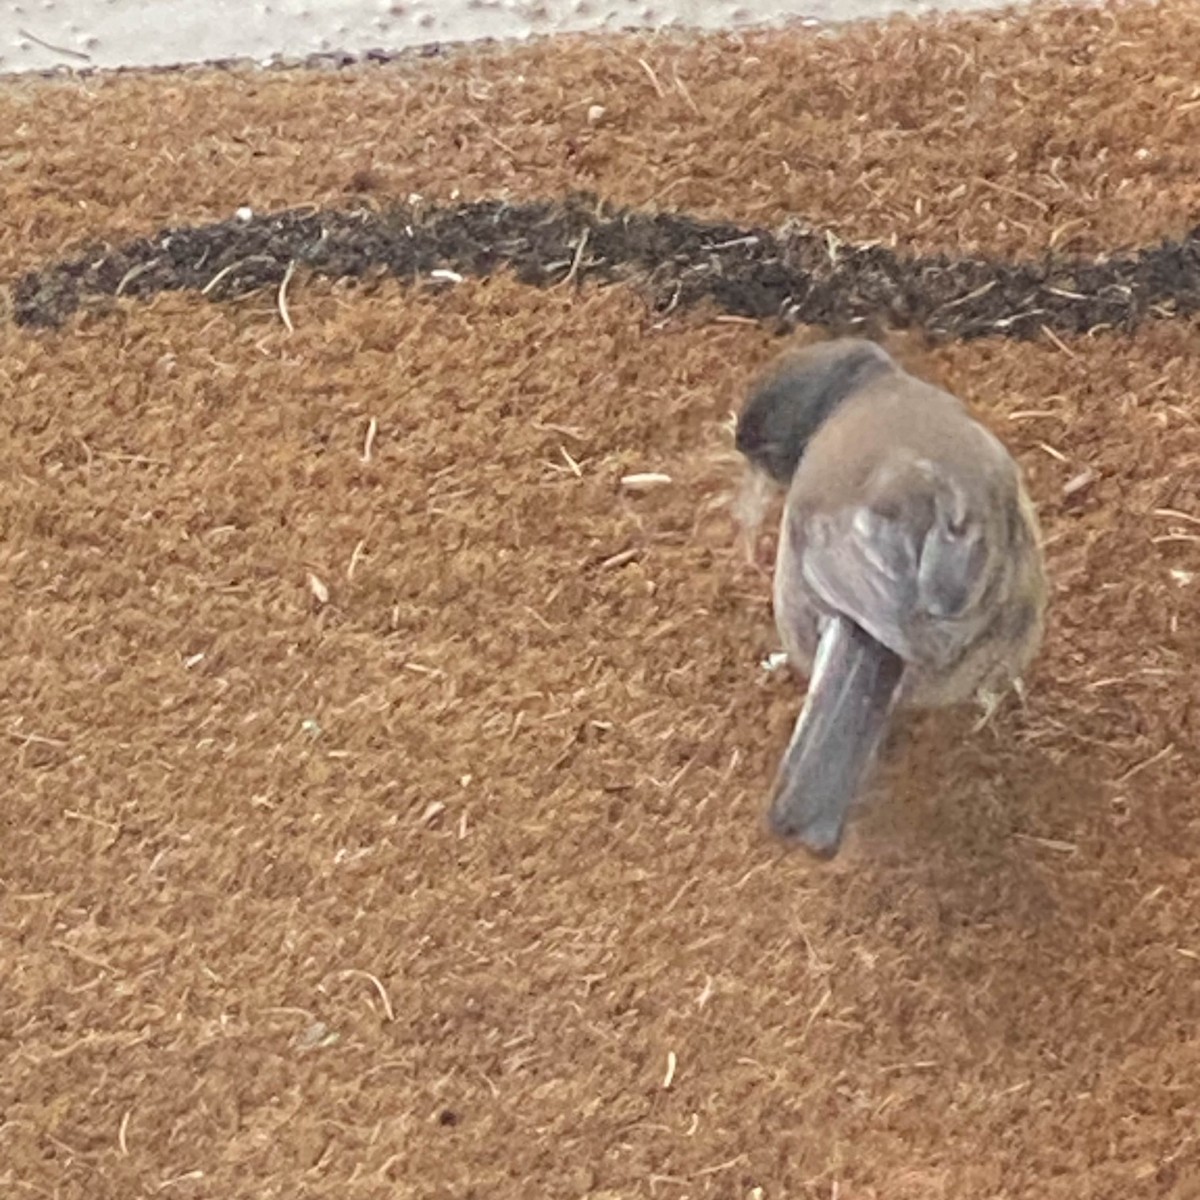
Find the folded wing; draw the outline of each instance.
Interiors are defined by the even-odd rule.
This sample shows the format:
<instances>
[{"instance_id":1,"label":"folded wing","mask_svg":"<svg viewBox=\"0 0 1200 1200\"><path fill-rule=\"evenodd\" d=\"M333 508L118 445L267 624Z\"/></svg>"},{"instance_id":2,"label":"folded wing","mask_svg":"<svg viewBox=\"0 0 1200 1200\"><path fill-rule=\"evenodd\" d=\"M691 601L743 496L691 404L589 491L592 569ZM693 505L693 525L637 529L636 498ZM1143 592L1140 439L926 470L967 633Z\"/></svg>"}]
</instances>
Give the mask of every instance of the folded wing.
<instances>
[{"instance_id":1,"label":"folded wing","mask_svg":"<svg viewBox=\"0 0 1200 1200\"><path fill-rule=\"evenodd\" d=\"M1008 502L983 474L964 481L918 456L898 453L884 460L869 479L858 504L830 511L792 512L789 534L797 539L798 560L807 583L830 610L846 615L906 662L932 671L951 665L986 629L992 617L987 600L1003 575Z\"/></svg>"}]
</instances>

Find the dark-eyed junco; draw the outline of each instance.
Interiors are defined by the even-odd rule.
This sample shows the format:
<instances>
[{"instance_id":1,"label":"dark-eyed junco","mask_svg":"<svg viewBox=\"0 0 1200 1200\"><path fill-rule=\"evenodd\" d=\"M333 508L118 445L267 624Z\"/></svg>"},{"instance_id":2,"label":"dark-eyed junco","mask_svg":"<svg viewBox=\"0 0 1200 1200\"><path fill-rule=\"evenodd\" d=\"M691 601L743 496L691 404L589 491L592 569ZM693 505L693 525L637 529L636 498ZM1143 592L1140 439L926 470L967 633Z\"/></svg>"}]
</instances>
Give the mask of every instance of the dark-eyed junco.
<instances>
[{"instance_id":1,"label":"dark-eyed junco","mask_svg":"<svg viewBox=\"0 0 1200 1200\"><path fill-rule=\"evenodd\" d=\"M906 372L877 343L846 337L786 353L753 387L736 426L736 446L756 471L786 491L774 576L775 621L790 663L810 676L808 693L780 767L768 814L773 831L826 859L838 853L850 807L863 786L897 704L936 708L978 698L988 718L1009 686L1016 686L1041 643L1047 593L1037 519L1014 458L956 397Z\"/></svg>"}]
</instances>

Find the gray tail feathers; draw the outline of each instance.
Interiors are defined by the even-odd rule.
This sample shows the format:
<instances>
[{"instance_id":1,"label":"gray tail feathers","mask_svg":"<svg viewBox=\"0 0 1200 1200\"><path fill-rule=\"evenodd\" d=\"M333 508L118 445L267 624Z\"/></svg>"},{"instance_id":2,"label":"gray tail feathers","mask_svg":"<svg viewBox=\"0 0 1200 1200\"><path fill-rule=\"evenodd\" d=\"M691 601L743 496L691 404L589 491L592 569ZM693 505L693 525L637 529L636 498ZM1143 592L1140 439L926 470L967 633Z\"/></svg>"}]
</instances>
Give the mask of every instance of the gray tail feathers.
<instances>
[{"instance_id":1,"label":"gray tail feathers","mask_svg":"<svg viewBox=\"0 0 1200 1200\"><path fill-rule=\"evenodd\" d=\"M777 836L801 842L812 854L831 859L839 850L849 810L864 782L887 731L903 673L903 661L848 618L833 617L825 627L815 657L808 692L779 771L769 811L769 826Z\"/></svg>"}]
</instances>

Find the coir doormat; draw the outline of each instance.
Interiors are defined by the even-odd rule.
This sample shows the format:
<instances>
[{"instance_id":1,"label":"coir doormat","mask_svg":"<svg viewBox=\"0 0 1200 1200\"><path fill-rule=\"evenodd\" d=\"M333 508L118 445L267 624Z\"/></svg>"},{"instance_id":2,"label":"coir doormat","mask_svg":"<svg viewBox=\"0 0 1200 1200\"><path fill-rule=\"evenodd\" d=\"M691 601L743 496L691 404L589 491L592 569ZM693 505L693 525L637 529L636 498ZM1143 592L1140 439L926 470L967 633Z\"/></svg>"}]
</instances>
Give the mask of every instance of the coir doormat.
<instances>
[{"instance_id":1,"label":"coir doormat","mask_svg":"<svg viewBox=\"0 0 1200 1200\"><path fill-rule=\"evenodd\" d=\"M829 1199L1186 1196L1200 1169L1200 871L1200 632L1200 9L1173 0L811 32L586 38L265 71L247 67L8 80L0 84L0 779L0 1182L6 1196ZM766 580L732 544L729 416L783 338L870 331L973 404L1021 458L1042 516L1054 589L1047 642L1019 704L972 736L973 711L908 720L843 856L827 867L781 851L763 834L760 811L802 684L762 665L776 647Z\"/></svg>"}]
</instances>

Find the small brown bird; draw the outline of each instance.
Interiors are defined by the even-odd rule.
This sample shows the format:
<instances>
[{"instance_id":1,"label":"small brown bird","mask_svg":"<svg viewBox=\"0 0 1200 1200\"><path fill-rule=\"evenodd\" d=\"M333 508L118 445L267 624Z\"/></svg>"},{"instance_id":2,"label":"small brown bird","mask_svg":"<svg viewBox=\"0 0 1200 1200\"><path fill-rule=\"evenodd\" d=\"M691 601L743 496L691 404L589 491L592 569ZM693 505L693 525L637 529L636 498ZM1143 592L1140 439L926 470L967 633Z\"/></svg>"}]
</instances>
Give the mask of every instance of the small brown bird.
<instances>
[{"instance_id":1,"label":"small brown bird","mask_svg":"<svg viewBox=\"0 0 1200 1200\"><path fill-rule=\"evenodd\" d=\"M898 704L934 708L978 698L987 722L1010 685L1021 691L1021 676L1043 639L1046 588L1038 522L1014 458L956 397L907 373L877 343L846 337L785 354L754 386L737 423L736 446L753 468L787 491L773 578L776 625L791 665L809 672L809 689L778 773L769 809L769 826L784 839L799 841L818 857L832 858L840 847L849 810L865 781Z\"/></svg>"}]
</instances>

